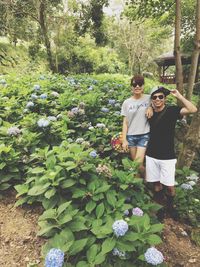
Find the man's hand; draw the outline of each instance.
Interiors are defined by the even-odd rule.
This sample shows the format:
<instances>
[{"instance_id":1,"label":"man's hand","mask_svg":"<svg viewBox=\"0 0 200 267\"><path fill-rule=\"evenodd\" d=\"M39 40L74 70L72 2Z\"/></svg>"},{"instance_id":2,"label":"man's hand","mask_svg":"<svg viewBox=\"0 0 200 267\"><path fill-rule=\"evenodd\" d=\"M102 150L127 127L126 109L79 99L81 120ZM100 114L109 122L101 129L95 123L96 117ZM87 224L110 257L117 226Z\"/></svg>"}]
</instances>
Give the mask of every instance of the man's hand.
<instances>
[{"instance_id":1,"label":"man's hand","mask_svg":"<svg viewBox=\"0 0 200 267\"><path fill-rule=\"evenodd\" d=\"M153 115L153 109L150 105L146 110L146 112L145 113L147 118L150 119Z\"/></svg>"},{"instance_id":2,"label":"man's hand","mask_svg":"<svg viewBox=\"0 0 200 267\"><path fill-rule=\"evenodd\" d=\"M177 98L178 99L182 97L182 96L178 90L174 89L172 89L171 91L170 89L170 94L171 94Z\"/></svg>"},{"instance_id":3,"label":"man's hand","mask_svg":"<svg viewBox=\"0 0 200 267\"><path fill-rule=\"evenodd\" d=\"M126 139L124 142L123 140L122 146L123 150L127 152L128 150L128 141Z\"/></svg>"}]
</instances>

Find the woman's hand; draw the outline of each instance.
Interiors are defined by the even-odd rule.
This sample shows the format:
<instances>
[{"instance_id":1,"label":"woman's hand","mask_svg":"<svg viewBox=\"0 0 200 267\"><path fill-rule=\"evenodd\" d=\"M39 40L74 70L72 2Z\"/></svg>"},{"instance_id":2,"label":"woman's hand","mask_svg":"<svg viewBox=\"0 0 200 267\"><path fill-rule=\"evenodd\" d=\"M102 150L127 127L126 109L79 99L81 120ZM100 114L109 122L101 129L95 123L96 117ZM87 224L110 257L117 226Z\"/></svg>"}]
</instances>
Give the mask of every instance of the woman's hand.
<instances>
[{"instance_id":1,"label":"woman's hand","mask_svg":"<svg viewBox=\"0 0 200 267\"><path fill-rule=\"evenodd\" d=\"M145 111L146 116L148 119L152 117L153 115L153 108L150 106L146 109L146 113Z\"/></svg>"},{"instance_id":2,"label":"woman's hand","mask_svg":"<svg viewBox=\"0 0 200 267\"><path fill-rule=\"evenodd\" d=\"M122 147L124 151L128 151L129 150L128 147L128 141L126 140L122 142Z\"/></svg>"}]
</instances>

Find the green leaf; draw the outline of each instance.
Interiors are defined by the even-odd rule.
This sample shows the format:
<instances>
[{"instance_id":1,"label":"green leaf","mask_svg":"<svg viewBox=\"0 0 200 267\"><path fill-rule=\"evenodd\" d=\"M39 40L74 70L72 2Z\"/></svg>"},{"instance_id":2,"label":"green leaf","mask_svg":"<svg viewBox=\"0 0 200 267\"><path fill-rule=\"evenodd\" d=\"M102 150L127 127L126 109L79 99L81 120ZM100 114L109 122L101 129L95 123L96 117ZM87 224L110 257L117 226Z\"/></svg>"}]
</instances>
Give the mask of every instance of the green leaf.
<instances>
[{"instance_id":1,"label":"green leaf","mask_svg":"<svg viewBox=\"0 0 200 267\"><path fill-rule=\"evenodd\" d=\"M162 230L164 226L163 224L155 224L151 226L149 231L147 232L154 233L158 232L162 231Z\"/></svg>"},{"instance_id":2,"label":"green leaf","mask_svg":"<svg viewBox=\"0 0 200 267\"><path fill-rule=\"evenodd\" d=\"M88 229L83 222L79 221L73 221L73 222L69 224L69 228L70 228L72 232L77 232Z\"/></svg>"},{"instance_id":3,"label":"green leaf","mask_svg":"<svg viewBox=\"0 0 200 267\"><path fill-rule=\"evenodd\" d=\"M118 240L116 244L116 246L119 250L124 252L128 251L129 252L136 251L135 246L134 248L134 243L131 241L132 242L128 241L122 241Z\"/></svg>"},{"instance_id":4,"label":"green leaf","mask_svg":"<svg viewBox=\"0 0 200 267\"><path fill-rule=\"evenodd\" d=\"M92 211L92 209L93 211L96 206L96 203L95 202L91 200L91 201L88 202L85 208L85 210L89 213L93 212Z\"/></svg>"},{"instance_id":5,"label":"green leaf","mask_svg":"<svg viewBox=\"0 0 200 267\"><path fill-rule=\"evenodd\" d=\"M105 208L103 203L102 203L98 205L96 209L96 215L98 219L103 215Z\"/></svg>"},{"instance_id":6,"label":"green leaf","mask_svg":"<svg viewBox=\"0 0 200 267\"><path fill-rule=\"evenodd\" d=\"M46 186L42 185L36 185L31 188L28 192L28 195L33 196L37 196L43 194L47 189L47 187L51 184L49 183L47 184L44 185Z\"/></svg>"},{"instance_id":7,"label":"green leaf","mask_svg":"<svg viewBox=\"0 0 200 267\"><path fill-rule=\"evenodd\" d=\"M102 263L106 260L105 259L106 256L100 252L97 256L96 255L95 262L93 262L97 265Z\"/></svg>"},{"instance_id":8,"label":"green leaf","mask_svg":"<svg viewBox=\"0 0 200 267\"><path fill-rule=\"evenodd\" d=\"M95 244L91 246L87 252L86 256L87 254L87 259L89 263L93 263L95 259L98 252L98 246L99 245Z\"/></svg>"},{"instance_id":9,"label":"green leaf","mask_svg":"<svg viewBox=\"0 0 200 267\"><path fill-rule=\"evenodd\" d=\"M72 198L77 198L85 196L86 192L85 190L77 189L75 189L73 193Z\"/></svg>"},{"instance_id":10,"label":"green leaf","mask_svg":"<svg viewBox=\"0 0 200 267\"><path fill-rule=\"evenodd\" d=\"M56 161L56 157L53 155L52 155L48 157L46 161L46 168L49 169L53 169L55 167Z\"/></svg>"},{"instance_id":11,"label":"green leaf","mask_svg":"<svg viewBox=\"0 0 200 267\"><path fill-rule=\"evenodd\" d=\"M61 216L58 220L59 224L63 225L64 224L72 220L72 216L69 214L65 214L61 215Z\"/></svg>"},{"instance_id":12,"label":"green leaf","mask_svg":"<svg viewBox=\"0 0 200 267\"><path fill-rule=\"evenodd\" d=\"M117 241L111 238L107 238L103 243L102 245L102 249L101 253L104 254L108 253L109 252L115 247L116 242Z\"/></svg>"},{"instance_id":13,"label":"green leaf","mask_svg":"<svg viewBox=\"0 0 200 267\"><path fill-rule=\"evenodd\" d=\"M102 186L95 191L95 195L96 194L102 193L108 191L108 189L112 186L110 185L104 185Z\"/></svg>"},{"instance_id":14,"label":"green leaf","mask_svg":"<svg viewBox=\"0 0 200 267\"><path fill-rule=\"evenodd\" d=\"M48 219L56 219L56 210L54 209L51 209L44 211L42 215L40 216L38 220L40 221Z\"/></svg>"},{"instance_id":15,"label":"green leaf","mask_svg":"<svg viewBox=\"0 0 200 267\"><path fill-rule=\"evenodd\" d=\"M130 241L135 241L139 239L140 235L138 233L130 232L128 234L124 236L124 239Z\"/></svg>"},{"instance_id":16,"label":"green leaf","mask_svg":"<svg viewBox=\"0 0 200 267\"><path fill-rule=\"evenodd\" d=\"M157 235L153 234L151 235L147 238L148 243L151 245L157 245L163 242L162 241L161 238Z\"/></svg>"},{"instance_id":17,"label":"green leaf","mask_svg":"<svg viewBox=\"0 0 200 267\"><path fill-rule=\"evenodd\" d=\"M106 198L109 204L113 207L115 207L115 206L117 202L117 200L115 196L115 193L109 191L109 192L106 193Z\"/></svg>"},{"instance_id":18,"label":"green leaf","mask_svg":"<svg viewBox=\"0 0 200 267\"><path fill-rule=\"evenodd\" d=\"M0 170L2 170L6 165L6 163L2 162L0 165Z\"/></svg>"},{"instance_id":19,"label":"green leaf","mask_svg":"<svg viewBox=\"0 0 200 267\"><path fill-rule=\"evenodd\" d=\"M65 180L63 183L62 181L61 188L66 189L64 188L68 188L72 186L76 183L76 181L72 179L69 179Z\"/></svg>"},{"instance_id":20,"label":"green leaf","mask_svg":"<svg viewBox=\"0 0 200 267\"><path fill-rule=\"evenodd\" d=\"M49 199L53 196L55 195L56 191L55 187L54 187L49 190L45 192L45 196L48 200Z\"/></svg>"},{"instance_id":21,"label":"green leaf","mask_svg":"<svg viewBox=\"0 0 200 267\"><path fill-rule=\"evenodd\" d=\"M87 238L84 239L76 240L71 247L69 253L71 256L74 255L75 255L79 252L82 251L85 246L87 242Z\"/></svg>"},{"instance_id":22,"label":"green leaf","mask_svg":"<svg viewBox=\"0 0 200 267\"><path fill-rule=\"evenodd\" d=\"M40 167L35 167L37 168L29 169L31 170L27 172L34 174L39 174L44 172L46 170L44 168Z\"/></svg>"},{"instance_id":23,"label":"green leaf","mask_svg":"<svg viewBox=\"0 0 200 267\"><path fill-rule=\"evenodd\" d=\"M69 202L66 202L60 205L57 210L57 215L59 216L64 210L70 206L71 202L72 201L67 201Z\"/></svg>"},{"instance_id":24,"label":"green leaf","mask_svg":"<svg viewBox=\"0 0 200 267\"><path fill-rule=\"evenodd\" d=\"M42 224L40 225L40 223L37 223L42 227L41 228L41 229L38 233L37 235L40 236L47 235L53 228L57 228L58 227L56 223L55 225L49 224L48 223Z\"/></svg>"},{"instance_id":25,"label":"green leaf","mask_svg":"<svg viewBox=\"0 0 200 267\"><path fill-rule=\"evenodd\" d=\"M90 267L90 265L85 261L81 261L77 263L76 267Z\"/></svg>"},{"instance_id":26,"label":"green leaf","mask_svg":"<svg viewBox=\"0 0 200 267\"><path fill-rule=\"evenodd\" d=\"M0 190L4 191L2 190L6 190L12 185L7 183L3 183L1 184L0 185Z\"/></svg>"},{"instance_id":27,"label":"green leaf","mask_svg":"<svg viewBox=\"0 0 200 267\"><path fill-rule=\"evenodd\" d=\"M15 196L18 197L28 192L29 188L30 187L26 184L20 184L22 185L17 185L13 187L17 190L18 194Z\"/></svg>"}]
</instances>

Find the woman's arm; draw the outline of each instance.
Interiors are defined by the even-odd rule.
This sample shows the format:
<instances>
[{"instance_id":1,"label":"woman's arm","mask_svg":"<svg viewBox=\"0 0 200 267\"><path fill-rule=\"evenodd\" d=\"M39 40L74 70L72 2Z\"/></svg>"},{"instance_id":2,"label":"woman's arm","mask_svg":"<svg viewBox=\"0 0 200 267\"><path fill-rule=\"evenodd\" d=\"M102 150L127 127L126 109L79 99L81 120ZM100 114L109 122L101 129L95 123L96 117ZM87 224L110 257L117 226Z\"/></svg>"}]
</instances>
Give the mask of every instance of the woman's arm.
<instances>
[{"instance_id":1,"label":"woman's arm","mask_svg":"<svg viewBox=\"0 0 200 267\"><path fill-rule=\"evenodd\" d=\"M122 146L125 151L129 150L128 149L128 142L126 138L126 137L128 130L128 122L126 117L124 117L123 120L122 135Z\"/></svg>"}]
</instances>

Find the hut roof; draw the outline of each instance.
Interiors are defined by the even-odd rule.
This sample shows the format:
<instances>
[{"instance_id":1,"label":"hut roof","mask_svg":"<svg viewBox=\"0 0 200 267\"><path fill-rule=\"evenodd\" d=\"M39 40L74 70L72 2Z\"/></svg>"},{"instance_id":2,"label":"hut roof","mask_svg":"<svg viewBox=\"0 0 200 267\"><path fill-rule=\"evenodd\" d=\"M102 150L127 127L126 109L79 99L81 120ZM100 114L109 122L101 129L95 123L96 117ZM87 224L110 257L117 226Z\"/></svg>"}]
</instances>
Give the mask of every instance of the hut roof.
<instances>
[{"instance_id":1,"label":"hut roof","mask_svg":"<svg viewBox=\"0 0 200 267\"><path fill-rule=\"evenodd\" d=\"M156 65L163 66L174 66L175 64L175 57L172 51L165 53L161 55L157 58L156 57L155 62L158 64ZM183 53L181 54L182 64L187 65L185 64L190 64L191 62L191 55L185 54ZM200 62L200 57L199 59L199 64Z\"/></svg>"}]
</instances>

